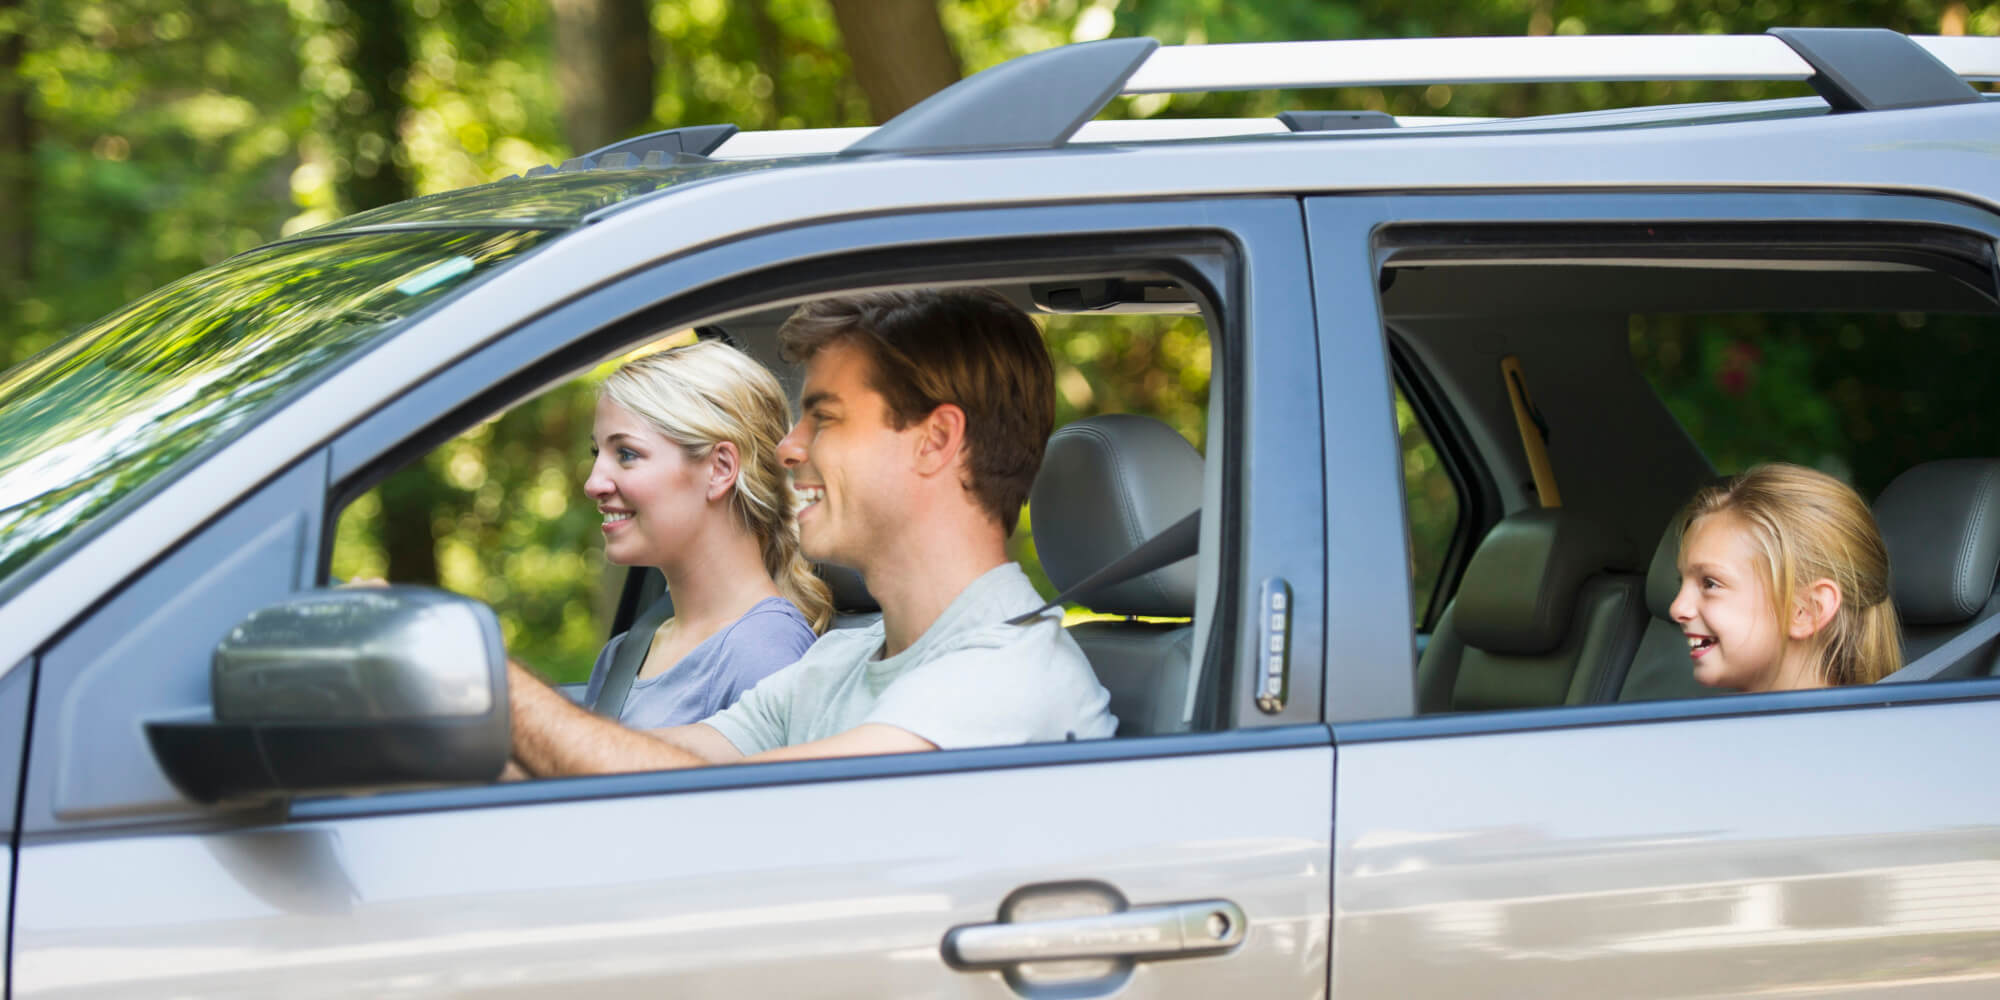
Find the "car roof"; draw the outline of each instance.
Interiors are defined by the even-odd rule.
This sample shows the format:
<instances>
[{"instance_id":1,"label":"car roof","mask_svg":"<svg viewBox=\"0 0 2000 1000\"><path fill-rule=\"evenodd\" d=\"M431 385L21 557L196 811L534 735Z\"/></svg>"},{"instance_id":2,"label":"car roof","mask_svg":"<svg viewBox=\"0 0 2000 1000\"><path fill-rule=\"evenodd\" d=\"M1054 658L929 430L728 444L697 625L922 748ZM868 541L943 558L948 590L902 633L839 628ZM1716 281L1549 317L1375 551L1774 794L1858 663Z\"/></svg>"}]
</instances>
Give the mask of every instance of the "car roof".
<instances>
[{"instance_id":1,"label":"car roof","mask_svg":"<svg viewBox=\"0 0 2000 1000\"><path fill-rule=\"evenodd\" d=\"M727 124L675 128L622 141L523 176L362 212L300 235L306 239L368 229L455 226L570 228L702 183L771 171L852 173L853 165L938 155L1032 158L1041 170L1094 162L1109 151L1149 150L1162 162L1178 147L1221 147L1243 163L1289 148L1311 150L1315 185L1324 188L1421 188L1447 182L1422 166L1433 159L1476 165L1480 176L1451 181L1488 186L1589 183L1675 184L1674 158L1649 153L1627 167L1616 150L1717 139L1763 145L1749 158L1772 169L1698 170L1701 181L1896 184L1898 178L1816 170L1830 153L1879 151L1892 142L1899 151L1989 158L1995 150L1945 128L1926 138L1925 115L1969 105L1985 116L1990 100L1964 81L2000 79L2000 39L1908 36L1877 29L1775 29L1767 35L1383 39L1161 47L1149 38L1122 38L1060 47L1003 63L940 92L880 127L742 132ZM1293 112L1271 118L1091 120L1115 95L1207 90L1610 80L1759 80L1808 82L1822 97L1637 107L1512 119L1391 116L1366 112ZM1523 147L1535 158L1588 156L1596 169L1589 178L1520 161ZM1227 170L1198 190L1257 190ZM997 203L1010 200L1004 188L978 189ZM1708 128L1745 122L1751 127L1718 134ZM1821 128L1782 129L1797 120L1814 120Z\"/></svg>"}]
</instances>

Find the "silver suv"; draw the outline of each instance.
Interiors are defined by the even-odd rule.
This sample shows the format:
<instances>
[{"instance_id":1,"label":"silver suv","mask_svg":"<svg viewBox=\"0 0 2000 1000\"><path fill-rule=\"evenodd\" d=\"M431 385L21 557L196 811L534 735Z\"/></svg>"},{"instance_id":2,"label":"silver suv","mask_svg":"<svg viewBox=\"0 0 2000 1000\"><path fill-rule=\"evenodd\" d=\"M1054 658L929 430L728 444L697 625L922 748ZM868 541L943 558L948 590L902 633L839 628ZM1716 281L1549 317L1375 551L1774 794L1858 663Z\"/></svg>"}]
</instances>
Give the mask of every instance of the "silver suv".
<instances>
[{"instance_id":1,"label":"silver suv","mask_svg":"<svg viewBox=\"0 0 2000 1000\"><path fill-rule=\"evenodd\" d=\"M146 297L0 379L0 749L10 859L9 996L995 996L1985 996L2000 988L2000 799L1981 760L2000 755L1994 578L2000 555L2000 447L1984 429L2000 355L2000 107L1964 81L2000 79L2000 41L1800 29L1750 37L1385 40L1168 48L1129 38L1054 49L976 75L876 130L746 134L723 125L649 135L525 177L377 209L251 252ZM871 287L993 286L1054 323L1180 317L1197 326L1208 385L1179 465L1127 465L1111 457L1047 471L1032 514L1051 582L1062 588L1199 508L1200 531L1140 601L1097 591L1076 630L1123 720L1116 739L497 785L508 742L500 633L483 604L434 591L328 592L341 511L441 443L606 360L683 329L728 338L775 365L774 328L798 301ZM1664 609L1674 583L1672 514L1749 433L1808 421L1809 461L1846 471L1869 495L1891 550L1909 669L1869 687L1706 698ZM1180 90L1671 79L1806 80L1820 96L1472 122L1302 110L1274 120L1092 121L1114 95ZM1885 359L1861 378L1812 381L1839 352ZM1772 403L1756 392L1782 366L1803 395ZM1887 469L1865 445L1894 439L1918 459ZM1123 379L1162 379L1142 337ZM634 575L622 619L654 583Z\"/></svg>"}]
</instances>

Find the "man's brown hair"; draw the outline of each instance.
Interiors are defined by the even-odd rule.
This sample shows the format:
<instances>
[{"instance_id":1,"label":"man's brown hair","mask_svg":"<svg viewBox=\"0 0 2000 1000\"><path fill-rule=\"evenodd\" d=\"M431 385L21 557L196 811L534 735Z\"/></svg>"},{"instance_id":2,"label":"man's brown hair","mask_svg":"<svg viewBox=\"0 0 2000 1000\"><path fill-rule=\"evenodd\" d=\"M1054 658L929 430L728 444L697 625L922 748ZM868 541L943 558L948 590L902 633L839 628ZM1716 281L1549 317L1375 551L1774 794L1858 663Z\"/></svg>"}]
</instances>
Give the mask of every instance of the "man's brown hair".
<instances>
[{"instance_id":1,"label":"man's brown hair","mask_svg":"<svg viewBox=\"0 0 2000 1000\"><path fill-rule=\"evenodd\" d=\"M892 427L900 430L926 417L941 404L954 404L965 412L967 486L985 512L1011 535L1037 472L1054 420L1053 366L1039 332L1029 317L1002 296L982 288L878 292L822 299L802 305L779 329L779 344L785 360L801 364L832 344L854 344L870 359L868 385L885 399Z\"/></svg>"}]
</instances>

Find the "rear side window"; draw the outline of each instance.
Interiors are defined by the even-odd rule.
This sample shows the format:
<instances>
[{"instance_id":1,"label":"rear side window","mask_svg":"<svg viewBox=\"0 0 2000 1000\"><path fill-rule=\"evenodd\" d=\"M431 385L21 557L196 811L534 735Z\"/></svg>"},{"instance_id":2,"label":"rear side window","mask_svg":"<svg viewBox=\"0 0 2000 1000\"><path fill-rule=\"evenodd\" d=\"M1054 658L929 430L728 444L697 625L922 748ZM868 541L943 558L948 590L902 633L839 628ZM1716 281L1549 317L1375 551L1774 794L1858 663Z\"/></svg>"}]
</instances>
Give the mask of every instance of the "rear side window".
<instances>
[{"instance_id":1,"label":"rear side window","mask_svg":"<svg viewBox=\"0 0 2000 1000\"><path fill-rule=\"evenodd\" d=\"M2000 456L2000 416L1991 405L1993 374L2000 371L2000 319L1989 316L1918 312L1643 314L1630 317L1631 352L1636 365L1684 429L1720 472L1735 472L1761 462L1786 461L1817 468L1852 484L1864 498L1874 498L1900 473L1920 463L1945 458Z\"/></svg>"},{"instance_id":2,"label":"rear side window","mask_svg":"<svg viewBox=\"0 0 2000 1000\"><path fill-rule=\"evenodd\" d=\"M1463 504L1436 447L1400 387L1395 388L1396 413L1409 532L1413 605L1421 627L1429 626L1428 612L1460 521Z\"/></svg>"}]
</instances>

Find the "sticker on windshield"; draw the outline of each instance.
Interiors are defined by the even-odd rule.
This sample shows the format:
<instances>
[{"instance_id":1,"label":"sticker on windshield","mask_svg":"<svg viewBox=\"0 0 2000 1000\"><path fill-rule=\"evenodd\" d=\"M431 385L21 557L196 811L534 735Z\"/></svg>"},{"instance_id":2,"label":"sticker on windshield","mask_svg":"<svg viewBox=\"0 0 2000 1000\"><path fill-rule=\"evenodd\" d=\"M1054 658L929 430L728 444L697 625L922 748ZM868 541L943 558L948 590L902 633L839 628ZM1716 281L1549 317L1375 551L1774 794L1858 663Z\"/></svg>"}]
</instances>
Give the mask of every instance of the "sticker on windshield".
<instances>
[{"instance_id":1,"label":"sticker on windshield","mask_svg":"<svg viewBox=\"0 0 2000 1000\"><path fill-rule=\"evenodd\" d=\"M474 260L464 256L455 256L416 273L396 286L397 291L408 296L413 296L469 273L474 267Z\"/></svg>"}]
</instances>

